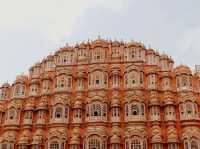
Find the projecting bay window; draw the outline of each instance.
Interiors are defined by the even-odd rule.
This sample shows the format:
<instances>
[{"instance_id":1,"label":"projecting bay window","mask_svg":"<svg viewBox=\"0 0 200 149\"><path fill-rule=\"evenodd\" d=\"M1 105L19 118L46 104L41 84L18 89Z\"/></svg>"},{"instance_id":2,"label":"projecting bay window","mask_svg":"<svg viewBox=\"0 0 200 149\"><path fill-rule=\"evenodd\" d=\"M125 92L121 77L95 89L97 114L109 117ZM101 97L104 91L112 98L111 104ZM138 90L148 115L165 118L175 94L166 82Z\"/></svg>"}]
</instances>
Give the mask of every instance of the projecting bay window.
<instances>
[{"instance_id":1,"label":"projecting bay window","mask_svg":"<svg viewBox=\"0 0 200 149\"><path fill-rule=\"evenodd\" d=\"M145 107L144 103L134 102L130 103L125 103L125 121L139 121L137 120L141 121L139 120L144 121L146 119L145 116Z\"/></svg>"},{"instance_id":2,"label":"projecting bay window","mask_svg":"<svg viewBox=\"0 0 200 149\"><path fill-rule=\"evenodd\" d=\"M57 77L56 80L56 86L55 87L56 91L63 91L70 90L71 92L72 86L72 76L61 75Z\"/></svg>"},{"instance_id":3,"label":"projecting bay window","mask_svg":"<svg viewBox=\"0 0 200 149\"><path fill-rule=\"evenodd\" d=\"M180 118L182 120L189 120L198 119L199 117L198 112L198 108L197 103L191 101L187 101L183 103L181 103L179 104Z\"/></svg>"},{"instance_id":4,"label":"projecting bay window","mask_svg":"<svg viewBox=\"0 0 200 149\"><path fill-rule=\"evenodd\" d=\"M51 123L68 123L69 113L69 108L66 104L66 106L58 105L54 107L53 107L51 111Z\"/></svg>"},{"instance_id":5,"label":"projecting bay window","mask_svg":"<svg viewBox=\"0 0 200 149\"><path fill-rule=\"evenodd\" d=\"M32 96L37 96L39 92L39 85L37 84L31 84L30 87L29 95Z\"/></svg>"},{"instance_id":6,"label":"projecting bay window","mask_svg":"<svg viewBox=\"0 0 200 149\"><path fill-rule=\"evenodd\" d=\"M27 125L31 125L32 123L33 112L28 110L24 112L24 123L22 124Z\"/></svg>"},{"instance_id":7,"label":"projecting bay window","mask_svg":"<svg viewBox=\"0 0 200 149\"><path fill-rule=\"evenodd\" d=\"M42 92L43 94L47 94L50 93L50 81L48 80L43 80L42 85Z\"/></svg>"},{"instance_id":8,"label":"projecting bay window","mask_svg":"<svg viewBox=\"0 0 200 149\"><path fill-rule=\"evenodd\" d=\"M21 84L17 84L14 86L13 93L13 97L16 98L24 98L25 96L25 85Z\"/></svg>"},{"instance_id":9,"label":"projecting bay window","mask_svg":"<svg viewBox=\"0 0 200 149\"><path fill-rule=\"evenodd\" d=\"M118 107L112 107L111 110L111 121L114 122L120 122L120 108Z\"/></svg>"},{"instance_id":10,"label":"projecting bay window","mask_svg":"<svg viewBox=\"0 0 200 149\"><path fill-rule=\"evenodd\" d=\"M5 123L6 125L9 124L7 125L14 124L18 125L19 124L20 116L19 118L20 112L20 110L13 107L9 109L8 109L6 113L6 119Z\"/></svg>"},{"instance_id":11,"label":"projecting bay window","mask_svg":"<svg viewBox=\"0 0 200 149\"><path fill-rule=\"evenodd\" d=\"M170 90L171 88L171 84L170 80L171 82L170 78L163 78L162 81L162 90Z\"/></svg>"},{"instance_id":12,"label":"projecting bay window","mask_svg":"<svg viewBox=\"0 0 200 149\"><path fill-rule=\"evenodd\" d=\"M164 109L165 117L165 121L172 121L176 120L175 107L174 105L167 105Z\"/></svg>"},{"instance_id":13,"label":"projecting bay window","mask_svg":"<svg viewBox=\"0 0 200 149\"><path fill-rule=\"evenodd\" d=\"M36 124L45 124L45 119L46 111L43 109L39 109L37 112L37 117Z\"/></svg>"},{"instance_id":14,"label":"projecting bay window","mask_svg":"<svg viewBox=\"0 0 200 149\"><path fill-rule=\"evenodd\" d=\"M73 114L74 114L73 117L73 122L76 123L80 123L82 119L82 110L78 108L75 108Z\"/></svg>"},{"instance_id":15,"label":"projecting bay window","mask_svg":"<svg viewBox=\"0 0 200 149\"><path fill-rule=\"evenodd\" d=\"M98 71L94 71L96 72L91 72L89 75L88 86L89 84L89 89L98 89L107 88L108 84L108 76L106 72Z\"/></svg>"},{"instance_id":16,"label":"projecting bay window","mask_svg":"<svg viewBox=\"0 0 200 149\"><path fill-rule=\"evenodd\" d=\"M176 81L177 91L187 90L191 90L192 88L192 83L191 76L187 75L181 75L176 77Z\"/></svg>"},{"instance_id":17,"label":"projecting bay window","mask_svg":"<svg viewBox=\"0 0 200 149\"><path fill-rule=\"evenodd\" d=\"M91 103L86 106L86 121L89 122L103 121L107 121L107 104L105 103L97 102L93 102L95 103Z\"/></svg>"},{"instance_id":18,"label":"projecting bay window","mask_svg":"<svg viewBox=\"0 0 200 149\"><path fill-rule=\"evenodd\" d=\"M160 107L156 105L154 105L150 107L150 117L151 121L160 121Z\"/></svg>"},{"instance_id":19,"label":"projecting bay window","mask_svg":"<svg viewBox=\"0 0 200 149\"><path fill-rule=\"evenodd\" d=\"M77 91L81 91L84 90L84 78L78 78L76 83L76 87Z\"/></svg>"},{"instance_id":20,"label":"projecting bay window","mask_svg":"<svg viewBox=\"0 0 200 149\"><path fill-rule=\"evenodd\" d=\"M157 75L155 74L149 74L148 77L148 89L156 89L157 87Z\"/></svg>"},{"instance_id":21,"label":"projecting bay window","mask_svg":"<svg viewBox=\"0 0 200 149\"><path fill-rule=\"evenodd\" d=\"M58 64L61 65L72 65L74 61L74 56L73 52L63 52L62 54L61 52L58 58Z\"/></svg>"},{"instance_id":22,"label":"projecting bay window","mask_svg":"<svg viewBox=\"0 0 200 149\"><path fill-rule=\"evenodd\" d=\"M5 88L0 88L0 100L4 100L7 99L7 94L8 96L7 89Z\"/></svg>"}]
</instances>

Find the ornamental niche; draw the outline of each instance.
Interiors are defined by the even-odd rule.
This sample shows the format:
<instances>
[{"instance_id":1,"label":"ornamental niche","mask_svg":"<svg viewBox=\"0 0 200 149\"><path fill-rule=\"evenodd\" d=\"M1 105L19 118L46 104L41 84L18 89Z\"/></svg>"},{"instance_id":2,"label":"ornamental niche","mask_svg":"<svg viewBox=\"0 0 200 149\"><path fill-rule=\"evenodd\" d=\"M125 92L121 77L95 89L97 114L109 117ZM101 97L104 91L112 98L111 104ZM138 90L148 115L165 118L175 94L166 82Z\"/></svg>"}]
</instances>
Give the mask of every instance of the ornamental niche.
<instances>
[{"instance_id":1,"label":"ornamental niche","mask_svg":"<svg viewBox=\"0 0 200 149\"><path fill-rule=\"evenodd\" d=\"M29 70L29 75L25 75L17 76L15 81L12 84L6 83L0 86L0 149L200 149L200 119L199 114L200 96L200 71L193 73L190 68L184 65L173 67L174 62L171 57L160 53L153 49L148 49L142 44L134 41L130 42L109 41L99 38L95 40L70 46L62 47L53 54L49 55L40 62L33 65Z\"/></svg>"}]
</instances>

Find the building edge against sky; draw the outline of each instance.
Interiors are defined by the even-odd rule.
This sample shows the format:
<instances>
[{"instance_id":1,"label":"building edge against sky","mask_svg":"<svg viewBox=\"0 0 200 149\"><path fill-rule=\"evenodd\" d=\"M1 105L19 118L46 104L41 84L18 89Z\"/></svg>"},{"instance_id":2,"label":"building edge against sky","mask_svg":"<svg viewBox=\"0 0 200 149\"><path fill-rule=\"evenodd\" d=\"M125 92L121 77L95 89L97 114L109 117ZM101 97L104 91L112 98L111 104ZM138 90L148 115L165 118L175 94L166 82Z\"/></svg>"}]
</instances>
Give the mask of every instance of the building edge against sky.
<instances>
[{"instance_id":1,"label":"building edge against sky","mask_svg":"<svg viewBox=\"0 0 200 149\"><path fill-rule=\"evenodd\" d=\"M159 53L152 49L147 49L142 43L134 42L108 41L100 38L89 42L61 48L53 54L48 56L40 62L31 67L28 76L23 75L17 76L15 81L11 84L5 83L0 88L0 149L25 149L29 148L36 149L125 149L200 149L200 106L200 75L198 71L193 74L188 66L182 65L173 68L174 61L167 55Z\"/></svg>"}]
</instances>

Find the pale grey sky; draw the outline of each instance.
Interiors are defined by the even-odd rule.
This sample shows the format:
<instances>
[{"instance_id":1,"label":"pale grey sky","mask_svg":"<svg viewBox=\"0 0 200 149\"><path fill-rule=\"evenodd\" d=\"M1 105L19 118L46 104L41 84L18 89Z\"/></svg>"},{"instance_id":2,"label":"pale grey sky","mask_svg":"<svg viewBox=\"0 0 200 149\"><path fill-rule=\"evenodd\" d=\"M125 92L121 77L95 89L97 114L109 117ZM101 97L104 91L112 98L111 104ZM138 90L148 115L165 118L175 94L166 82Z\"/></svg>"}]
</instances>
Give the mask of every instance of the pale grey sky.
<instances>
[{"instance_id":1,"label":"pale grey sky","mask_svg":"<svg viewBox=\"0 0 200 149\"><path fill-rule=\"evenodd\" d=\"M99 35L104 38L108 38L128 41L131 40L142 41L148 48L149 44L153 48L172 56L176 65L182 64L186 64L194 68L194 64L200 64L200 0L0 0L0 69L0 85L4 82L12 82L18 74L26 73L32 64L40 60L51 52L53 52L67 43L73 44L76 42L85 41L96 38Z\"/></svg>"}]
</instances>

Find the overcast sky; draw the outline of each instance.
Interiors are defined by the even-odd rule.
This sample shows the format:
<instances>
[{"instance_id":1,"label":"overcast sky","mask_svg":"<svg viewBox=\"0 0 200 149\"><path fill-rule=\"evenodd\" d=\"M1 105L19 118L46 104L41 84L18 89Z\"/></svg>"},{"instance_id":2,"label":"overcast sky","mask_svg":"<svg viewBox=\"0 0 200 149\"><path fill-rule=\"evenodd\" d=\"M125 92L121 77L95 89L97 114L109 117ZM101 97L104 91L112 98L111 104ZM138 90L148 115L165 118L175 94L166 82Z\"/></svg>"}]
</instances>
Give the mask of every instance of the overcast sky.
<instances>
[{"instance_id":1,"label":"overcast sky","mask_svg":"<svg viewBox=\"0 0 200 149\"><path fill-rule=\"evenodd\" d=\"M151 46L161 52L172 56L176 65L182 64L186 64L193 68L195 64L200 64L200 0L0 0L0 69L0 84L13 81L17 75L27 72L31 65L39 61L50 53L65 45L67 43L72 44L90 39L95 39L99 35L103 38L123 40L127 41L134 40L143 42L147 47Z\"/></svg>"}]
</instances>

